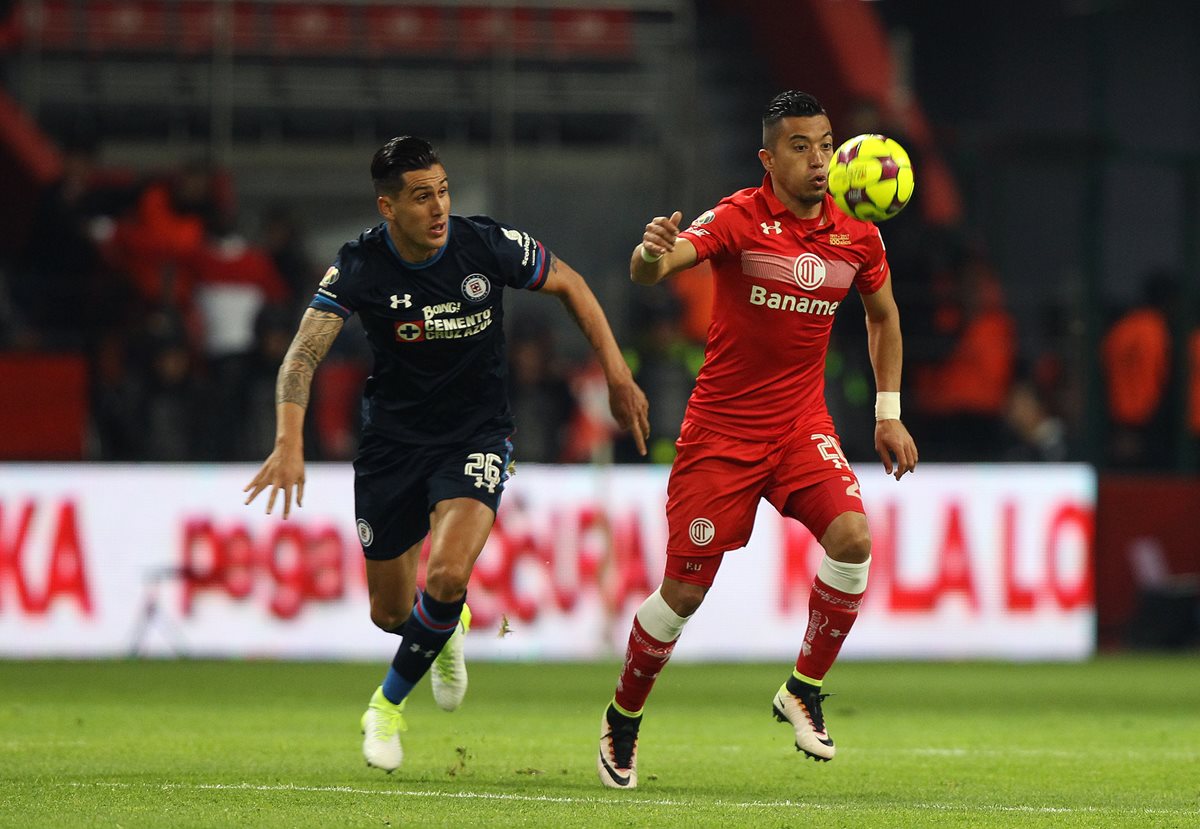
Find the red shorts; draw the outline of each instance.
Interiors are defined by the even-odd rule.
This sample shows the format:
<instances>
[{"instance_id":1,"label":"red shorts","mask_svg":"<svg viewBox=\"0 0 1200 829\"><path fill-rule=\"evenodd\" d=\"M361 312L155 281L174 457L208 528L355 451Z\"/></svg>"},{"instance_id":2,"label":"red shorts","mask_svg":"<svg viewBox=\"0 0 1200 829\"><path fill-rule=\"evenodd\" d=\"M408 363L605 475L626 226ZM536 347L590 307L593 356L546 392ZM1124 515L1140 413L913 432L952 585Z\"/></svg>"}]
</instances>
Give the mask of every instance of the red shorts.
<instances>
[{"instance_id":1,"label":"red shorts","mask_svg":"<svg viewBox=\"0 0 1200 829\"><path fill-rule=\"evenodd\" d=\"M801 521L819 541L834 519L846 511L864 513L857 477L842 453L836 434L792 433L774 442L745 441L684 421L676 446L677 452L668 483L667 517L668 523L667 576L688 583L711 586L724 552L745 546L750 539L759 502L763 497L782 515Z\"/></svg>"}]
</instances>

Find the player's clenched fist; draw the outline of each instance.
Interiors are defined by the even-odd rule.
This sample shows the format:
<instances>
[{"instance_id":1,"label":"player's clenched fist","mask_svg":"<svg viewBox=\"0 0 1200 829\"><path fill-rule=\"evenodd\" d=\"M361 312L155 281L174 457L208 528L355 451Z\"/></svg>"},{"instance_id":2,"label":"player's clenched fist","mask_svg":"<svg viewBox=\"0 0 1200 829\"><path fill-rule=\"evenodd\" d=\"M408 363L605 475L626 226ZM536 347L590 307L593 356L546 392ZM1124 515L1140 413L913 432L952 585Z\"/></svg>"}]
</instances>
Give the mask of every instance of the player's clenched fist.
<instances>
[{"instance_id":1,"label":"player's clenched fist","mask_svg":"<svg viewBox=\"0 0 1200 829\"><path fill-rule=\"evenodd\" d=\"M680 232L679 224L682 219L681 211L676 211L669 217L659 216L654 218L646 227L642 242L643 248L648 255L660 257L674 249L676 240Z\"/></svg>"}]
</instances>

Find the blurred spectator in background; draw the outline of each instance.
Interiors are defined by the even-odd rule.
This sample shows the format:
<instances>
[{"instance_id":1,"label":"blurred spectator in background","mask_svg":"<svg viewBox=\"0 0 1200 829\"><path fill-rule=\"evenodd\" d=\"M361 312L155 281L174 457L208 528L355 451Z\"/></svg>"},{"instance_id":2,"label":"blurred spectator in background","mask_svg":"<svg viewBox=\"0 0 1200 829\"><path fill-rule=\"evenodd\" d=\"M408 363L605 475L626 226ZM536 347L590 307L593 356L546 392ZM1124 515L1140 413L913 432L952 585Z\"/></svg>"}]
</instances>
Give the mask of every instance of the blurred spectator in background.
<instances>
[{"instance_id":1,"label":"blurred spectator in background","mask_svg":"<svg viewBox=\"0 0 1200 829\"><path fill-rule=\"evenodd\" d=\"M278 304L268 304L259 309L254 322L253 341L249 348L227 358L213 369L213 392L214 416L210 421L215 431L211 438L219 460L234 461L256 460L274 446L276 383L279 367L291 341L296 323L295 316L288 307ZM306 423L305 444L319 458L315 429Z\"/></svg>"},{"instance_id":2,"label":"blurred spectator in background","mask_svg":"<svg viewBox=\"0 0 1200 829\"><path fill-rule=\"evenodd\" d=\"M140 419L144 430L140 438L143 448L141 459L153 461L174 462L193 460L211 460L215 454L210 442L205 439L210 403L207 388L195 365L195 359L180 320L165 312L150 315L142 346L142 352L146 357L144 392Z\"/></svg>"},{"instance_id":3,"label":"blurred spectator in background","mask_svg":"<svg viewBox=\"0 0 1200 829\"><path fill-rule=\"evenodd\" d=\"M567 380L575 403L567 428L561 461L568 463L606 463L614 460L615 444L619 429L608 408L608 386L600 364L593 358L581 364L570 368Z\"/></svg>"},{"instance_id":4,"label":"blurred spectator in background","mask_svg":"<svg viewBox=\"0 0 1200 829\"><path fill-rule=\"evenodd\" d=\"M173 172L157 177L145 187L135 207L118 222L114 242L119 262L131 277L144 304L149 307L163 306L186 309L191 299L191 285L187 278L186 267L198 252L212 228L226 225L218 216L222 209L215 180L216 171L204 161L192 161Z\"/></svg>"},{"instance_id":5,"label":"blurred spectator in background","mask_svg":"<svg viewBox=\"0 0 1200 829\"><path fill-rule=\"evenodd\" d=\"M323 268L317 265L308 248L306 232L297 216L285 204L271 204L266 207L261 215L258 238L263 249L271 261L297 306L296 318L300 316L311 297L322 275Z\"/></svg>"},{"instance_id":6,"label":"blurred spectator in background","mask_svg":"<svg viewBox=\"0 0 1200 829\"><path fill-rule=\"evenodd\" d=\"M110 331L102 336L91 354L90 377L90 415L87 456L91 460L118 462L140 460L145 455L143 412L146 388L144 374L137 370L132 349L124 331Z\"/></svg>"},{"instance_id":7,"label":"blurred spectator in background","mask_svg":"<svg viewBox=\"0 0 1200 829\"><path fill-rule=\"evenodd\" d=\"M1053 302L1041 308L1036 340L1031 349L1027 378L1038 398L1049 414L1068 424L1070 430L1075 431L1083 420L1084 405L1081 378L1085 373L1085 358L1077 336L1070 330L1079 323L1077 310L1073 312L1064 302Z\"/></svg>"},{"instance_id":8,"label":"blurred spectator in background","mask_svg":"<svg viewBox=\"0 0 1200 829\"><path fill-rule=\"evenodd\" d=\"M1108 418L1107 462L1117 468L1146 468L1164 464L1174 436L1168 407L1165 403L1171 374L1172 334L1170 322L1171 306L1177 295L1177 278L1171 272L1155 271L1145 276L1139 301L1119 314L1104 334L1100 344L1101 369L1103 373Z\"/></svg>"},{"instance_id":9,"label":"blurred spectator in background","mask_svg":"<svg viewBox=\"0 0 1200 829\"><path fill-rule=\"evenodd\" d=\"M862 335L862 320L858 315L846 313L835 320L826 358L825 373L825 396L830 415L838 426L839 443L846 457L852 461L871 461L875 456L873 418L861 416L864 410L869 411L874 401L875 385L866 342Z\"/></svg>"},{"instance_id":10,"label":"blurred spectator in background","mask_svg":"<svg viewBox=\"0 0 1200 829\"><path fill-rule=\"evenodd\" d=\"M1016 462L1065 462L1070 454L1066 437L1066 428L1062 419L1051 414L1041 399L1036 385L1031 380L1023 379L1013 384L1008 397L1005 416L1007 441L1001 460Z\"/></svg>"},{"instance_id":11,"label":"blurred spectator in background","mask_svg":"<svg viewBox=\"0 0 1200 829\"><path fill-rule=\"evenodd\" d=\"M708 328L711 321L714 286L711 267L706 261L676 275L669 283L669 289L678 301L680 309L679 319L680 331L687 339L703 348L707 341Z\"/></svg>"},{"instance_id":12,"label":"blurred spectator in background","mask_svg":"<svg viewBox=\"0 0 1200 829\"><path fill-rule=\"evenodd\" d=\"M252 350L255 346L255 323L257 315L267 305L286 305L291 295L271 258L263 249L250 245L242 234L227 228L223 233L206 240L189 263L193 285L193 298L200 328L205 359L215 367L231 356Z\"/></svg>"},{"instance_id":13,"label":"blurred spectator in background","mask_svg":"<svg viewBox=\"0 0 1200 829\"><path fill-rule=\"evenodd\" d=\"M514 454L519 462L556 463L563 459L568 424L572 421L574 402L565 371L557 356L554 333L549 326L534 318L523 318L515 321L511 328L508 352L508 394L517 428L514 434Z\"/></svg>"},{"instance_id":14,"label":"blurred spectator in background","mask_svg":"<svg viewBox=\"0 0 1200 829\"><path fill-rule=\"evenodd\" d=\"M12 265L9 278L9 296L12 303L14 327L5 338L9 347L49 350L79 350L91 344L101 324L111 324L126 304L121 297L128 287L109 267L93 235L92 225L102 210L119 204L107 200L96 175L96 144L91 137L83 133L68 138L61 148L63 165L60 179L41 194L26 241Z\"/></svg>"},{"instance_id":15,"label":"blurred spectator in background","mask_svg":"<svg viewBox=\"0 0 1200 829\"><path fill-rule=\"evenodd\" d=\"M1017 335L1015 322L1006 309L1000 282L980 252L969 250L958 271L961 289L957 305L939 309L949 318L960 312L955 343L942 361L915 367L916 404L927 434L927 455L938 461L969 461L993 459L996 455L995 440L1003 425L1017 354Z\"/></svg>"},{"instance_id":16,"label":"blurred spectator in background","mask_svg":"<svg viewBox=\"0 0 1200 829\"><path fill-rule=\"evenodd\" d=\"M639 302L633 317L633 329L636 333L632 349L626 349L626 359L632 369L635 381L646 391L650 404L650 440L646 457L640 456L632 440L624 436L617 440L614 459L619 462L648 462L669 465L675 458L675 444L704 354L703 348L684 334L679 306L669 294L656 294Z\"/></svg>"},{"instance_id":17,"label":"blurred spectator in background","mask_svg":"<svg viewBox=\"0 0 1200 829\"><path fill-rule=\"evenodd\" d=\"M311 407L313 411L312 423L304 422L305 441L315 457L324 460L352 460L356 454L362 430L363 389L372 364L369 358L349 358L331 348L328 356L317 369L313 383ZM343 330L351 328L348 321Z\"/></svg>"}]
</instances>

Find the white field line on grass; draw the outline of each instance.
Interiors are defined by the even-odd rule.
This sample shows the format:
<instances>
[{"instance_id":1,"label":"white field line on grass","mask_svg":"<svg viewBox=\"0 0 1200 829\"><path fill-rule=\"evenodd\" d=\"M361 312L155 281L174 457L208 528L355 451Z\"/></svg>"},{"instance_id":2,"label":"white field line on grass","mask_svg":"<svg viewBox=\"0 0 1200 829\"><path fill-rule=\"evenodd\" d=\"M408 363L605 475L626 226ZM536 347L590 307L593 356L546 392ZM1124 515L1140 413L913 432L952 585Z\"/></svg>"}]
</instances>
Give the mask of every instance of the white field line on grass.
<instances>
[{"instance_id":1,"label":"white field line on grass","mask_svg":"<svg viewBox=\"0 0 1200 829\"><path fill-rule=\"evenodd\" d=\"M974 758L1039 757L1084 760L1095 758L1110 760L1121 758L1136 760L1143 758L1188 762L1200 761L1200 750L1174 750L1157 748L1099 749L1082 750L1072 749L1005 747L992 749L982 748L945 747L905 748L839 747L839 752L845 755L878 755L957 758ZM24 739L0 740L0 752L14 752L53 748L81 748L91 744L83 739L48 740L35 737ZM743 752L743 746L720 746L718 750L731 753Z\"/></svg>"},{"instance_id":2,"label":"white field line on grass","mask_svg":"<svg viewBox=\"0 0 1200 829\"><path fill-rule=\"evenodd\" d=\"M1153 748L1139 749L1135 748L1115 750L1098 748L1090 750L1009 747L992 749L970 748L854 748L842 749L838 752L863 754L928 756L933 757L981 757L985 758L1006 757L1042 757L1070 759L1105 758L1111 759L1122 757L1129 759L1152 757L1157 760L1169 760L1192 761L1200 760L1200 750L1161 750Z\"/></svg>"},{"instance_id":3,"label":"white field line on grass","mask_svg":"<svg viewBox=\"0 0 1200 829\"><path fill-rule=\"evenodd\" d=\"M499 801L580 805L699 807L707 806L744 809L788 808L835 811L857 810L866 811L889 811L896 808L910 808L962 813L985 812L999 813L1152 815L1174 816L1200 815L1200 809L1174 809L1101 807L1097 806L1068 807L992 804L977 805L936 803L915 803L863 806L847 803L829 804L788 800L760 801L687 800L634 797L578 797L477 792L444 792L424 790L409 791L359 788L346 786L263 785L247 783L225 784L209 784L101 782L85 783L76 781L60 784L77 788L136 788L165 790L283 792L323 793L459 800Z\"/></svg>"}]
</instances>

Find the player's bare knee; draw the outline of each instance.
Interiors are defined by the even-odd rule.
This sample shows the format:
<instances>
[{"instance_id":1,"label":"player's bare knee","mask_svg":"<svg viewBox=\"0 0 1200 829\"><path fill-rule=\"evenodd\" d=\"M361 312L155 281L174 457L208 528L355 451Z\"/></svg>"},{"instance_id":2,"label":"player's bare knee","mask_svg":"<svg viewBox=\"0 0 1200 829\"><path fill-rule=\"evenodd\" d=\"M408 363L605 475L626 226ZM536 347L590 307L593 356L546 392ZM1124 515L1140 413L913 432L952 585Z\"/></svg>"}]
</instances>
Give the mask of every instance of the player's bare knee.
<instances>
[{"instance_id":1,"label":"player's bare knee","mask_svg":"<svg viewBox=\"0 0 1200 829\"><path fill-rule=\"evenodd\" d=\"M871 537L868 524L863 514L852 512L845 512L833 520L819 540L829 558L843 563L856 564L866 562L871 554Z\"/></svg>"},{"instance_id":2,"label":"player's bare knee","mask_svg":"<svg viewBox=\"0 0 1200 829\"><path fill-rule=\"evenodd\" d=\"M660 589L664 600L674 613L683 617L690 617L701 605L705 597L708 588L698 585L670 580L665 580Z\"/></svg>"},{"instance_id":3,"label":"player's bare knee","mask_svg":"<svg viewBox=\"0 0 1200 829\"><path fill-rule=\"evenodd\" d=\"M371 622L380 629L390 633L397 632L406 622L410 614L410 609L406 608L402 610L393 606L388 605L372 603L370 610Z\"/></svg>"},{"instance_id":4,"label":"player's bare knee","mask_svg":"<svg viewBox=\"0 0 1200 829\"><path fill-rule=\"evenodd\" d=\"M431 563L426 575L426 591L439 601L447 602L454 601L459 598L465 593L470 576L470 568L465 563L461 564L453 562L449 563L442 562L435 565Z\"/></svg>"},{"instance_id":5,"label":"player's bare knee","mask_svg":"<svg viewBox=\"0 0 1200 829\"><path fill-rule=\"evenodd\" d=\"M847 563L862 563L867 561L871 554L871 537L865 527L841 535L827 550L828 555L834 560Z\"/></svg>"}]
</instances>

